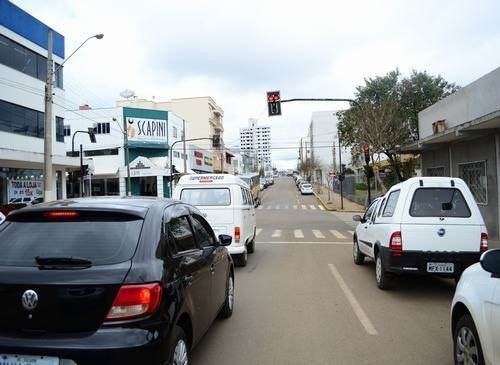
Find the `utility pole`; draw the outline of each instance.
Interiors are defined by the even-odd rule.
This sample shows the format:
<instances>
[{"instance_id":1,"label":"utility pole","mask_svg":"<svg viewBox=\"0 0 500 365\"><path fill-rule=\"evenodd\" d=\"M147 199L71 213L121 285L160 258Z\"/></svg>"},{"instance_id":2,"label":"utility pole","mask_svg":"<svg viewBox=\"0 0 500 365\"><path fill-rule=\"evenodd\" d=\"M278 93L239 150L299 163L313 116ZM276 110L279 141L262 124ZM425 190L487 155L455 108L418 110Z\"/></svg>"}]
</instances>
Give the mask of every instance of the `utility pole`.
<instances>
[{"instance_id":1,"label":"utility pole","mask_svg":"<svg viewBox=\"0 0 500 365\"><path fill-rule=\"evenodd\" d=\"M187 157L186 153L185 128L185 121L183 118L183 129L182 133L183 145L183 156L184 174L188 173L187 172Z\"/></svg>"},{"instance_id":2,"label":"utility pole","mask_svg":"<svg viewBox=\"0 0 500 365\"><path fill-rule=\"evenodd\" d=\"M53 34L51 29L49 27L48 34L48 43L47 70L47 74L45 86L45 102L44 125L44 194L44 201L49 202L53 200L53 178L52 171L53 167L52 160L52 113L53 75L53 60L52 56L53 48Z\"/></svg>"},{"instance_id":3,"label":"utility pole","mask_svg":"<svg viewBox=\"0 0 500 365\"><path fill-rule=\"evenodd\" d=\"M340 186L340 193L341 203L341 207L342 211L344 209L343 204L343 181L345 177L344 172L342 167L341 152L341 146L340 131L338 131L339 158L340 172L339 176Z\"/></svg>"}]
</instances>

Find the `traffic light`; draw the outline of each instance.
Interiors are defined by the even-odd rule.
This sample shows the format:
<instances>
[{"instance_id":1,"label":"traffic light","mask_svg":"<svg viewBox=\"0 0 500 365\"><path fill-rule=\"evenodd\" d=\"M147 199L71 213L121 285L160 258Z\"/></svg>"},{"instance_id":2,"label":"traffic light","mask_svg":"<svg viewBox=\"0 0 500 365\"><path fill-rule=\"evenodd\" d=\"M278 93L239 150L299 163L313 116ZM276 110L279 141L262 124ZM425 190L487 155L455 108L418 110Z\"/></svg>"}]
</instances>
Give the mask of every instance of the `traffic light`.
<instances>
[{"instance_id":1,"label":"traffic light","mask_svg":"<svg viewBox=\"0 0 500 365\"><path fill-rule=\"evenodd\" d=\"M219 135L213 135L212 140L212 147L215 148L220 148L221 144L221 136Z\"/></svg>"},{"instance_id":2,"label":"traffic light","mask_svg":"<svg viewBox=\"0 0 500 365\"><path fill-rule=\"evenodd\" d=\"M281 104L280 91L270 91L272 92L267 92L268 114L268 116L277 116L281 115Z\"/></svg>"},{"instance_id":3,"label":"traffic light","mask_svg":"<svg viewBox=\"0 0 500 365\"><path fill-rule=\"evenodd\" d=\"M365 159L365 163L368 165L370 162L370 149L368 145L365 145L361 148L363 148L364 157Z\"/></svg>"}]
</instances>

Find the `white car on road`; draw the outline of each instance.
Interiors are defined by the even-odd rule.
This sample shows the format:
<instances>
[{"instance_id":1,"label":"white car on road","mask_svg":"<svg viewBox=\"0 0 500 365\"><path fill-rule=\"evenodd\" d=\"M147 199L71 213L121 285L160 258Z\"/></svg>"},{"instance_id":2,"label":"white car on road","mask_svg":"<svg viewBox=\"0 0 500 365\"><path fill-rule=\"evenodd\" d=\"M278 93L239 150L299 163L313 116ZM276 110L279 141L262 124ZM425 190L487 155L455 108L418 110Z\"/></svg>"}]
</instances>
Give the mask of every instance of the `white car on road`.
<instances>
[{"instance_id":1,"label":"white car on road","mask_svg":"<svg viewBox=\"0 0 500 365\"><path fill-rule=\"evenodd\" d=\"M480 263L474 264L464 271L456 289L451 308L451 321L454 349L455 364L484 364L489 365L500 364L500 249L486 251L481 257Z\"/></svg>"},{"instance_id":2,"label":"white car on road","mask_svg":"<svg viewBox=\"0 0 500 365\"><path fill-rule=\"evenodd\" d=\"M308 194L313 194L313 188L311 184L309 183L302 183L300 186L301 195Z\"/></svg>"}]
</instances>

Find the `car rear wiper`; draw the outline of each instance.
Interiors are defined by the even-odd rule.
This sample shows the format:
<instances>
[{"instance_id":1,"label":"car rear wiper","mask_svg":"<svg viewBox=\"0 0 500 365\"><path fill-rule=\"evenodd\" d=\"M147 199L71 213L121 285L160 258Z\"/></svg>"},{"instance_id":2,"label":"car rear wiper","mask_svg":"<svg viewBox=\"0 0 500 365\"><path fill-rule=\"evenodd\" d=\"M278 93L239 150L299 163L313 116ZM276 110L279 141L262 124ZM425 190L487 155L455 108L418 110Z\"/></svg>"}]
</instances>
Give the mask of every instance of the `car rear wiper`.
<instances>
[{"instance_id":1,"label":"car rear wiper","mask_svg":"<svg viewBox=\"0 0 500 365\"><path fill-rule=\"evenodd\" d=\"M49 257L38 256L34 258L40 269L66 269L87 268L92 266L92 262L90 260L83 258L71 256L69 257L59 257L55 256Z\"/></svg>"}]
</instances>

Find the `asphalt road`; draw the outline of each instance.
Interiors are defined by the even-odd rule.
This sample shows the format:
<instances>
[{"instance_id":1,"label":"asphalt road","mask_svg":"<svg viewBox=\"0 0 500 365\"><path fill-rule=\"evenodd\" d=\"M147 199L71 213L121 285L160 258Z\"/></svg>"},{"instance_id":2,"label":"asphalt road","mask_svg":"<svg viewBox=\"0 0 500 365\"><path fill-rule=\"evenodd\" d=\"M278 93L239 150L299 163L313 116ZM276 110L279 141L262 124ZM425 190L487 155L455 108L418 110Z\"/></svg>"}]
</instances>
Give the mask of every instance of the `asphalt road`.
<instances>
[{"instance_id":1,"label":"asphalt road","mask_svg":"<svg viewBox=\"0 0 500 365\"><path fill-rule=\"evenodd\" d=\"M391 291L383 291L376 288L373 262L367 261L364 266L354 266L351 253L352 232L355 226L349 215L324 211L314 196L301 196L290 177L280 177L275 184L264 191L261 207L257 211L258 234L255 253L249 256L248 266L235 269L235 309L232 317L227 320L216 320L192 353L192 363L197 364L442 364L453 364L452 342L450 333L449 310L455 287L452 281L435 278L399 278Z\"/></svg>"}]
</instances>

